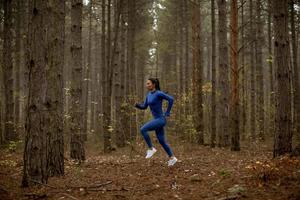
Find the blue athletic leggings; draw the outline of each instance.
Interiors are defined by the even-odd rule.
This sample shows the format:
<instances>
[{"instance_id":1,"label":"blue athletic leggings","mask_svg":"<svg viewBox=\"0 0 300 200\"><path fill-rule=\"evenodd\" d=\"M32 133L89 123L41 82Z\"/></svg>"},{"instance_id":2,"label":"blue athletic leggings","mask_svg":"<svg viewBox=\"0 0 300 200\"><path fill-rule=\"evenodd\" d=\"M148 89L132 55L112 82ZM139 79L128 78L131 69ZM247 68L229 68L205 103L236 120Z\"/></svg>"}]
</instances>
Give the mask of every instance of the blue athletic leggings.
<instances>
[{"instance_id":1,"label":"blue athletic leggings","mask_svg":"<svg viewBox=\"0 0 300 200\"><path fill-rule=\"evenodd\" d=\"M148 131L152 131L155 130L157 138L159 142L162 146L168 155L169 157L173 156L172 150L171 149L167 143L165 139L164 128L165 124L166 126L166 121L165 117L158 117L160 118L156 118L144 124L140 129L141 133L143 136L149 148L152 148L153 146L150 138L148 134Z\"/></svg>"}]
</instances>

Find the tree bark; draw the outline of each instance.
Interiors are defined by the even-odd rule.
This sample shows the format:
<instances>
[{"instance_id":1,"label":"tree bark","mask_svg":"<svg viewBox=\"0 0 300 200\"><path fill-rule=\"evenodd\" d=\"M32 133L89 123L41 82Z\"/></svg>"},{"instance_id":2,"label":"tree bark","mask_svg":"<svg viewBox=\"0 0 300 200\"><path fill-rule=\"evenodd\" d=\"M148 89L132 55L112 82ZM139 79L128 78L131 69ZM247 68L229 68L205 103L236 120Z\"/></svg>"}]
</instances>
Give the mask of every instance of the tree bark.
<instances>
[{"instance_id":1,"label":"tree bark","mask_svg":"<svg viewBox=\"0 0 300 200\"><path fill-rule=\"evenodd\" d=\"M192 24L192 28L193 50L193 72L194 76L193 85L194 101L195 105L194 116L194 123L196 131L196 140L197 144L204 144L203 118L202 93L202 84L203 68L201 60L201 39L200 41L201 33L201 27L200 8L199 1L197 1L193 3Z\"/></svg>"},{"instance_id":2,"label":"tree bark","mask_svg":"<svg viewBox=\"0 0 300 200\"><path fill-rule=\"evenodd\" d=\"M52 3L48 3L48 23L47 39L48 43L47 60L47 69L46 74L48 86L46 96L46 105L49 111L46 117L46 129L48 146L47 163L48 175L53 176L64 175L64 148L63 125L64 114L63 113L63 78L64 56L64 47L65 25L64 27L65 19L65 0L53 0Z\"/></svg>"},{"instance_id":3,"label":"tree bark","mask_svg":"<svg viewBox=\"0 0 300 200\"><path fill-rule=\"evenodd\" d=\"M231 7L230 11L231 15L230 22L231 31L230 44L231 48L230 53L231 57L231 79L232 85L230 106L231 134L231 150L234 151L239 151L240 149L240 144L239 139L240 141L239 124L239 90L238 83L239 79L238 64L238 9L237 0L232 0L231 3Z\"/></svg>"},{"instance_id":4,"label":"tree bark","mask_svg":"<svg viewBox=\"0 0 300 200\"><path fill-rule=\"evenodd\" d=\"M247 90L247 72L245 62L245 18L244 5L246 1L242 0L241 3L241 29L241 47L242 45L240 60L241 58L241 81L240 79L241 86L241 90L242 106L240 106L242 123L241 124L241 138L243 141L246 137L246 129L247 119L248 119L246 114L247 112L248 99Z\"/></svg>"},{"instance_id":5,"label":"tree bark","mask_svg":"<svg viewBox=\"0 0 300 200\"><path fill-rule=\"evenodd\" d=\"M88 131L88 117L89 99L89 94L91 78L92 56L92 15L93 0L89 0L89 23L88 42L88 53L87 58L86 75L84 79L85 87L85 92L83 97L84 99L84 132L87 133Z\"/></svg>"},{"instance_id":6,"label":"tree bark","mask_svg":"<svg viewBox=\"0 0 300 200\"><path fill-rule=\"evenodd\" d=\"M71 50L72 70L71 79L71 86L70 93L71 97L70 120L71 141L70 148L70 154L71 158L81 161L85 160L85 152L84 141L85 139L84 134L83 119L84 121L83 114L82 91L82 73L83 69L82 64L82 43L81 39L82 31L82 0L72 0L71 5L72 6L71 11L71 37L72 41Z\"/></svg>"},{"instance_id":7,"label":"tree bark","mask_svg":"<svg viewBox=\"0 0 300 200\"><path fill-rule=\"evenodd\" d=\"M211 141L210 145L211 147L215 147L216 141L216 37L215 18L215 0L211 0L211 26L212 30L211 35L211 43L212 47L211 54L212 62L211 60L212 80L212 87L211 106L212 106L211 109L212 114L211 115Z\"/></svg>"},{"instance_id":8,"label":"tree bark","mask_svg":"<svg viewBox=\"0 0 300 200\"><path fill-rule=\"evenodd\" d=\"M190 81L189 82L190 77L189 54L189 20L189 2L188 0L184 0L184 18L185 20L184 25L185 33L184 31L185 39L185 78L184 82L185 80L184 86L185 84L185 91L186 95L189 91ZM189 113L189 103L185 108L185 112L188 113Z\"/></svg>"},{"instance_id":9,"label":"tree bark","mask_svg":"<svg viewBox=\"0 0 300 200\"><path fill-rule=\"evenodd\" d=\"M111 37L111 0L107 0L107 27L106 48L106 68L104 73L105 79L103 98L103 105L104 105L103 109L103 113L104 137L104 152L107 153L111 152L112 149L111 144L111 135L113 130L111 116L112 118L111 111L111 89L110 74L112 70L112 64L111 66L112 61L110 57L111 55L111 44L112 46Z\"/></svg>"},{"instance_id":10,"label":"tree bark","mask_svg":"<svg viewBox=\"0 0 300 200\"><path fill-rule=\"evenodd\" d=\"M12 24L12 0L4 0L3 3L4 16L3 37L3 69L4 93L5 98L4 127L4 135L5 140L17 140L17 134L15 130L14 123L14 105L13 92L14 88L13 87L13 76L12 43L13 39Z\"/></svg>"},{"instance_id":11,"label":"tree bark","mask_svg":"<svg viewBox=\"0 0 300 200\"><path fill-rule=\"evenodd\" d=\"M274 133L275 124L274 123L274 114L275 110L274 103L275 105L274 92L274 78L273 59L272 40L272 32L271 21L272 15L271 0L268 0L268 52L269 74L270 87L269 102L270 106L269 125L269 133L272 134Z\"/></svg>"},{"instance_id":12,"label":"tree bark","mask_svg":"<svg viewBox=\"0 0 300 200\"><path fill-rule=\"evenodd\" d=\"M120 1L115 1L116 5L114 6L115 10L114 15L114 33L115 33L114 37L112 61L113 63L113 70L111 75L111 79L113 78L114 79L110 81L113 81L115 104L114 108L116 109L114 110L115 116L115 134L118 139L116 140L117 146L124 146L124 143L125 144L123 135L122 130L121 118L122 116L120 112L121 110L122 99L121 88L122 83L121 82L121 75L122 77L121 70L121 63L120 59L121 53L120 54L121 49L120 48L121 46L119 40L120 25L122 9L123 5L123 1L122 0Z\"/></svg>"},{"instance_id":13,"label":"tree bark","mask_svg":"<svg viewBox=\"0 0 300 200\"><path fill-rule=\"evenodd\" d=\"M263 67L262 49L264 37L263 36L263 32L262 32L264 27L262 21L261 11L262 9L262 4L261 0L257 0L256 3L256 12L257 10L256 17L256 32L257 30L256 36L257 34L256 43L256 73L257 93L257 100L256 104L257 108L257 119L258 124L257 128L258 132L258 136L260 140L265 140L264 131L264 84Z\"/></svg>"},{"instance_id":14,"label":"tree bark","mask_svg":"<svg viewBox=\"0 0 300 200\"><path fill-rule=\"evenodd\" d=\"M47 96L46 67L46 56L47 40L45 32L46 28L47 2L43 0L29 0L29 16L28 45L27 51L29 56L27 62L27 66L29 70L28 89L29 94L27 103L25 132L26 132L25 140L23 173L22 186L25 187L29 186L29 182L33 181L37 181L42 183L46 183L48 178L47 165L47 147L46 124L47 122L45 117L48 113L47 111L48 107L45 101Z\"/></svg>"},{"instance_id":15,"label":"tree bark","mask_svg":"<svg viewBox=\"0 0 300 200\"><path fill-rule=\"evenodd\" d=\"M282 155L286 153L290 153L292 149L292 141L291 106L291 79L289 71L289 44L288 21L288 0L284 0L280 1L273 1L273 9L274 31L274 52L275 62L277 87L276 88L276 113L275 124L274 147L273 156L276 157Z\"/></svg>"},{"instance_id":16,"label":"tree bark","mask_svg":"<svg viewBox=\"0 0 300 200\"><path fill-rule=\"evenodd\" d=\"M96 17L96 21L94 30L90 30L93 32L94 36L94 41L95 39L94 46L94 51L90 53L93 55L94 55L94 64L91 64L91 123L90 130L91 132L95 132L96 130L96 122L97 124L96 118L97 114L96 116L97 104L99 95L98 78L99 71L97 71L97 67L99 66L99 54L100 50L99 46L100 46L99 42L98 33L98 17ZM93 1L90 1L90 3L93 3Z\"/></svg>"},{"instance_id":17,"label":"tree bark","mask_svg":"<svg viewBox=\"0 0 300 200\"><path fill-rule=\"evenodd\" d=\"M181 100L182 104L180 107L180 121L181 123L184 118L185 114L185 100L184 95L185 97L185 90L184 92L185 87L184 76L185 72L184 61L184 29L183 31L184 25L184 1L178 1L181 2L177 4L179 4L179 27L179 50L179 84L178 82L179 88L179 93L181 97Z\"/></svg>"},{"instance_id":18,"label":"tree bark","mask_svg":"<svg viewBox=\"0 0 300 200\"><path fill-rule=\"evenodd\" d=\"M220 79L219 80L220 98L219 102L220 106L219 108L220 112L220 122L218 138L218 146L220 147L229 146L229 137L228 133L229 131L228 127L229 117L229 71L228 60L227 33L227 29L226 0L218 0L219 26L218 32L219 40L219 75Z\"/></svg>"},{"instance_id":19,"label":"tree bark","mask_svg":"<svg viewBox=\"0 0 300 200\"><path fill-rule=\"evenodd\" d=\"M256 135L255 130L256 132L255 117L255 79L254 72L255 74L254 57L254 51L255 47L254 43L255 39L255 31L253 27L253 0L250 0L249 8L250 12L249 18L250 22L249 38L250 40L250 86L251 90L250 95L251 95L250 106L250 127L251 139L254 141L256 139Z\"/></svg>"},{"instance_id":20,"label":"tree bark","mask_svg":"<svg viewBox=\"0 0 300 200\"><path fill-rule=\"evenodd\" d=\"M128 67L130 86L129 84L129 89L131 97L131 104L133 104L134 99L136 96L136 86L135 88L136 80L136 76L135 55L135 41L136 35L135 37L136 29L136 23L135 25L136 18L135 20L136 14L136 0L128 0L128 42L127 46L128 50ZM130 108L132 114L131 117L130 121L131 135L131 139L134 140L136 138L137 134L137 121L136 123L137 117L136 109L132 107L131 110Z\"/></svg>"},{"instance_id":21,"label":"tree bark","mask_svg":"<svg viewBox=\"0 0 300 200\"><path fill-rule=\"evenodd\" d=\"M295 133L298 133L300 136L300 84L299 80L298 61L298 56L297 39L296 34L295 19L295 15L294 0L291 0L290 5L290 11L291 15L290 19L291 27L292 48L292 52L293 58L292 56L293 66L293 81L294 85L293 88L294 114L295 112L294 119Z\"/></svg>"},{"instance_id":22,"label":"tree bark","mask_svg":"<svg viewBox=\"0 0 300 200\"><path fill-rule=\"evenodd\" d=\"M116 114L120 115L119 121L116 122L121 124L119 124L120 131L118 135L117 134L117 139L116 143L118 147L124 147L126 143L125 142L125 141L130 138L127 138L128 135L126 133L129 128L128 123L128 112L127 114L126 109L125 94L126 96L125 90L126 62L125 64L126 44L125 46L126 40L125 36L126 32L125 19L124 14L121 15L120 40L120 82L118 94L119 96L120 105L119 112ZM125 3L123 5L125 8Z\"/></svg>"},{"instance_id":23,"label":"tree bark","mask_svg":"<svg viewBox=\"0 0 300 200\"><path fill-rule=\"evenodd\" d=\"M15 89L14 96L15 108L14 116L15 114L14 122L17 133L20 129L20 107L21 87L20 83L21 71L21 61L22 47L21 49L22 34L21 25L22 21L21 17L22 17L23 6L23 2L24 1L20 0L19 1L15 1L15 5L16 9L15 14L15 33L16 35L15 42Z\"/></svg>"}]
</instances>

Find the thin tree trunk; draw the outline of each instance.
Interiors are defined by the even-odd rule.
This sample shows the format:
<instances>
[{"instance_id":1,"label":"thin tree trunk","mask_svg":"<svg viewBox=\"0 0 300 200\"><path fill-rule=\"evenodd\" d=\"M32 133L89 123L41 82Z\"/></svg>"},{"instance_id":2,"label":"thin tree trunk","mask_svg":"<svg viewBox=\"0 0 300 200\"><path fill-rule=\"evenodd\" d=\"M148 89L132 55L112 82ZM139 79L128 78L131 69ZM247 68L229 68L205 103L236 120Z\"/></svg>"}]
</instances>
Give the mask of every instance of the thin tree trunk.
<instances>
[{"instance_id":1,"label":"thin tree trunk","mask_svg":"<svg viewBox=\"0 0 300 200\"><path fill-rule=\"evenodd\" d=\"M96 114L98 98L100 90L99 91L98 82L98 77L99 71L98 73L97 68L99 65L99 54L100 50L99 46L98 29L98 23L96 23L95 26L94 31L93 29L95 43L94 48L95 48L94 53L93 51L95 61L94 65L91 66L91 121L90 130L91 132L95 132L96 130L96 122L97 124L96 118L97 120Z\"/></svg>"},{"instance_id":2,"label":"thin tree trunk","mask_svg":"<svg viewBox=\"0 0 300 200\"><path fill-rule=\"evenodd\" d=\"M3 121L3 95L4 97L3 92L3 84L4 83L0 84L0 144L3 144L5 141L5 136L4 136L2 127ZM3 39L3 26L0 26L0 38ZM0 75L2 81L3 78L3 68L0 68ZM2 10L3 5L4 7L3 1L0 2L1 10ZM3 54L2 51L1 53ZM2 60L1 61L2 63Z\"/></svg>"},{"instance_id":3,"label":"thin tree trunk","mask_svg":"<svg viewBox=\"0 0 300 200\"><path fill-rule=\"evenodd\" d=\"M100 128L99 132L103 133L103 139L104 137L104 114L103 116L105 104L104 103L105 86L106 76L106 70L107 66L106 59L107 61L106 54L106 10L105 3L106 5L106 0L102 0L101 5L101 11L102 15L101 24L101 73L99 83L101 85L99 85L101 92L101 96L99 99L99 105L98 112L99 120L101 120L97 123L102 124L98 127Z\"/></svg>"},{"instance_id":4,"label":"thin tree trunk","mask_svg":"<svg viewBox=\"0 0 300 200\"><path fill-rule=\"evenodd\" d=\"M216 141L216 37L215 18L215 0L211 0L211 26L212 30L211 37L212 41L211 42L212 48L211 53L212 59L211 63L212 77L212 85L211 108L212 115L211 116L211 141L210 145L211 147L215 147Z\"/></svg>"},{"instance_id":5,"label":"thin tree trunk","mask_svg":"<svg viewBox=\"0 0 300 200\"><path fill-rule=\"evenodd\" d=\"M120 132L118 136L117 134L117 139L116 143L118 147L124 147L125 143L128 138L127 137L126 130L128 130L128 117L126 117L127 113L124 111L126 111L125 94L126 96L125 89L125 80L126 72L125 74L126 69L125 56L126 52L126 48L125 44L126 40L125 37L126 31L124 14L121 15L120 40L120 68L120 83L119 90L117 94L120 95L119 98L120 104L121 102L120 109L118 112L119 117L119 121L116 122L121 124L119 124L120 128ZM125 7L124 3L123 6Z\"/></svg>"},{"instance_id":6,"label":"thin tree trunk","mask_svg":"<svg viewBox=\"0 0 300 200\"><path fill-rule=\"evenodd\" d=\"M3 38L3 67L2 74L3 72L4 90L5 101L4 124L4 132L5 140L15 140L17 139L17 135L14 128L14 108L13 89L14 91L13 84L13 77L12 42L13 38L12 27L12 0L5 0L3 5L4 15Z\"/></svg>"},{"instance_id":7,"label":"thin tree trunk","mask_svg":"<svg viewBox=\"0 0 300 200\"><path fill-rule=\"evenodd\" d=\"M136 78L135 53L135 34L136 30L135 25L136 18L135 20L136 14L136 1L134 0L129 0L128 3L128 47L127 45L128 51L128 68L130 85L129 86L130 95L132 96L131 101L132 105L134 100L136 96L136 86L135 88ZM137 116L136 111L137 110L132 107L132 113L130 123L131 121L131 139L135 139L137 135L137 121L136 123Z\"/></svg>"},{"instance_id":8,"label":"thin tree trunk","mask_svg":"<svg viewBox=\"0 0 300 200\"><path fill-rule=\"evenodd\" d=\"M292 56L293 66L293 79L294 85L293 90L294 112L295 114L294 119L295 133L296 133L300 134L300 84L299 80L298 61L298 54L297 43L296 34L295 19L295 15L294 0L291 0L290 5L291 21L290 19L291 24L292 46L292 52L293 58Z\"/></svg>"},{"instance_id":9,"label":"thin tree trunk","mask_svg":"<svg viewBox=\"0 0 300 200\"><path fill-rule=\"evenodd\" d=\"M275 108L274 106L275 102L274 87L273 62L272 40L272 32L271 21L272 15L271 0L268 0L268 55L269 72L270 90L269 99L270 107L269 126L269 133L273 135L275 127L274 120L275 120L274 117Z\"/></svg>"},{"instance_id":10,"label":"thin tree trunk","mask_svg":"<svg viewBox=\"0 0 300 200\"><path fill-rule=\"evenodd\" d=\"M89 101L88 103L89 98L89 94L91 78L91 73L92 55L92 14L93 0L89 0L89 23L88 42L88 52L87 59L86 72L86 76L84 79L85 86L84 101L84 130L83 128L85 134L87 134L88 130L88 115Z\"/></svg>"},{"instance_id":11,"label":"thin tree trunk","mask_svg":"<svg viewBox=\"0 0 300 200\"><path fill-rule=\"evenodd\" d=\"M110 77L110 72L112 69L110 56L111 54L111 0L107 0L107 31L106 52L106 68L104 73L105 79L104 89L103 94L103 106L104 104L103 110L103 114L104 136L104 151L105 153L109 153L112 149L111 144L112 122L111 117L111 90Z\"/></svg>"},{"instance_id":12,"label":"thin tree trunk","mask_svg":"<svg viewBox=\"0 0 300 200\"><path fill-rule=\"evenodd\" d=\"M21 69L21 54L22 50L21 45L22 35L21 24L21 20L23 8L23 1L20 0L15 2L16 6L15 21L16 25L15 26L16 31L15 48L15 93L14 97L15 107L15 111L14 113L15 117L14 122L16 130L17 131L22 130L18 127L20 127L20 105L21 87L20 83Z\"/></svg>"},{"instance_id":13,"label":"thin tree trunk","mask_svg":"<svg viewBox=\"0 0 300 200\"><path fill-rule=\"evenodd\" d=\"M110 78L112 79L113 78L114 89L115 107L115 134L118 139L116 140L117 144L117 146L124 146L125 142L123 142L124 140L124 133L123 135L122 130L121 117L122 117L121 113L119 113L121 109L122 100L121 87L122 83L121 82L121 76L122 76L121 72L121 68L122 68L120 59L121 53L120 55L121 48L120 50L119 35L120 21L123 4L123 1L118 1L120 2L115 1L116 5L115 4L114 25L114 33L115 33L112 59L113 65L114 63L113 70L111 76L114 76ZM123 139L123 141L119 140Z\"/></svg>"},{"instance_id":14,"label":"thin tree trunk","mask_svg":"<svg viewBox=\"0 0 300 200\"><path fill-rule=\"evenodd\" d=\"M231 54L230 58L231 62L231 79L232 85L230 106L231 134L231 150L234 151L239 151L240 149L240 144L239 139L240 141L239 124L239 89L238 84L239 80L238 63L238 9L237 0L232 0L231 3L231 10L230 8L231 18L230 22L231 30L230 44L231 48L230 53Z\"/></svg>"},{"instance_id":15,"label":"thin tree trunk","mask_svg":"<svg viewBox=\"0 0 300 200\"><path fill-rule=\"evenodd\" d=\"M194 112L194 121L196 132L196 142L199 144L204 144L204 131L203 122L202 90L202 82L203 66L201 60L201 39L200 41L201 33L201 27L200 8L199 1L193 3L193 11L192 24L193 52L193 71L194 77L193 84L194 102L196 105Z\"/></svg>"},{"instance_id":16,"label":"thin tree trunk","mask_svg":"<svg viewBox=\"0 0 300 200\"><path fill-rule=\"evenodd\" d=\"M122 120L123 134L126 142L130 142L131 140L130 125L130 114L129 93L130 95L129 88L129 73L130 71L128 63L128 34L128 25L127 27L128 19L128 1L124 1L124 9L123 7L124 12L122 16L123 18L122 24L123 28L123 38L121 41L121 50L122 48L121 62L123 66L124 70L124 78L122 74L122 82L124 85L123 91L121 87L121 89L123 93L123 102L121 108L122 115L125 117Z\"/></svg>"},{"instance_id":17,"label":"thin tree trunk","mask_svg":"<svg viewBox=\"0 0 300 200\"><path fill-rule=\"evenodd\" d=\"M184 33L183 29L184 25L184 12L183 8L184 8L183 2L185 1L180 1L179 14L180 15L179 18L180 23L179 30L179 74L180 80L179 84L180 92L182 98L181 101L185 101L184 100L183 96L185 91L184 92L185 87L184 80ZM183 106L181 106L181 111L180 113L181 117L184 117L184 110L185 102L183 102Z\"/></svg>"},{"instance_id":18,"label":"thin tree trunk","mask_svg":"<svg viewBox=\"0 0 300 200\"><path fill-rule=\"evenodd\" d=\"M250 0L249 8L250 10L250 28L249 32L250 46L250 85L251 91L250 110L250 127L251 139L254 141L256 139L256 135L255 130L256 132L255 123L255 80L254 72L255 74L254 57L254 53L255 47L254 43L255 37L255 32L253 26L253 0Z\"/></svg>"},{"instance_id":19,"label":"thin tree trunk","mask_svg":"<svg viewBox=\"0 0 300 200\"><path fill-rule=\"evenodd\" d=\"M228 127L229 117L229 69L228 62L227 31L226 0L218 0L219 24L218 37L219 35L219 74L220 80L219 78L220 100L220 122L218 140L219 138L218 145L220 147L229 146L229 134L228 136L229 131Z\"/></svg>"},{"instance_id":20,"label":"thin tree trunk","mask_svg":"<svg viewBox=\"0 0 300 200\"><path fill-rule=\"evenodd\" d=\"M184 24L185 33L184 31L185 39L185 84L184 82L185 88L185 93L187 94L189 91L189 85L190 81L189 80L190 74L189 57L189 21L189 2L188 0L184 0L184 17L185 21ZM189 104L187 101L187 106L185 106L185 112L188 113L189 111Z\"/></svg>"},{"instance_id":21,"label":"thin tree trunk","mask_svg":"<svg viewBox=\"0 0 300 200\"><path fill-rule=\"evenodd\" d=\"M264 132L264 83L263 68L262 47L264 38L263 36L263 32L262 32L264 27L262 21L261 11L262 9L262 4L261 0L257 0L256 3L257 16L256 17L256 32L257 30L256 36L257 34L256 43L256 73L257 93L257 100L256 104L257 108L258 128L258 135L259 139L263 140L265 139Z\"/></svg>"},{"instance_id":22,"label":"thin tree trunk","mask_svg":"<svg viewBox=\"0 0 300 200\"><path fill-rule=\"evenodd\" d=\"M245 24L244 17L244 7L245 1L243 0L241 2L241 35L241 43L242 47L241 52L241 80L241 85L242 107L240 107L241 111L242 124L241 125L241 138L242 140L245 139L246 135L246 128L247 118L246 114L247 110L247 86L247 71L245 68L245 46L244 48L245 43L245 39L244 22Z\"/></svg>"}]
</instances>

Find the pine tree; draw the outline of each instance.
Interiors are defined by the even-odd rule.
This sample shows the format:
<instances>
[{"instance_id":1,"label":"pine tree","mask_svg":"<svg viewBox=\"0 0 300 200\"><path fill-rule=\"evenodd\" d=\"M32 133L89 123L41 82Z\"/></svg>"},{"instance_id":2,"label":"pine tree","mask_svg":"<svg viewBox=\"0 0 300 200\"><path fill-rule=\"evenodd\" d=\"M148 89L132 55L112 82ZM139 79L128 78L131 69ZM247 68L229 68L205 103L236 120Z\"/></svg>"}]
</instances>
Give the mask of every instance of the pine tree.
<instances>
[{"instance_id":1,"label":"pine tree","mask_svg":"<svg viewBox=\"0 0 300 200\"><path fill-rule=\"evenodd\" d=\"M274 157L279 156L292 151L292 133L291 110L291 76L289 72L290 67L289 54L289 44L288 21L288 0L283 0L281 1L273 1L273 9L274 31L274 49L275 67L276 71L275 75L277 84L276 85L276 107L275 122L274 147L274 151L273 153Z\"/></svg>"},{"instance_id":2,"label":"pine tree","mask_svg":"<svg viewBox=\"0 0 300 200\"><path fill-rule=\"evenodd\" d=\"M72 0L71 5L72 6L71 11L71 38L72 42L71 49L72 71L71 78L71 87L70 91L71 97L71 103L70 114L71 118L70 123L71 139L70 148L70 154L71 158L81 161L85 160L85 149L84 144L85 136L84 138L83 115L82 92L82 73L83 69L82 64L82 43L81 39L82 31L82 0Z\"/></svg>"}]
</instances>

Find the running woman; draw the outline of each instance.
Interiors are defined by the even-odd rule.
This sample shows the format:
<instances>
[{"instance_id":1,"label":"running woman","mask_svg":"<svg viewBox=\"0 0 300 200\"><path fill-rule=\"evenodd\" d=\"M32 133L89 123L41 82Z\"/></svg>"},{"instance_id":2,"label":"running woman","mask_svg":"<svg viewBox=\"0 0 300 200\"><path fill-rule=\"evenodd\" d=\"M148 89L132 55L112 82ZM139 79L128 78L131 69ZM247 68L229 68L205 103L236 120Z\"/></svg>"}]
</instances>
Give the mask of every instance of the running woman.
<instances>
[{"instance_id":1,"label":"running woman","mask_svg":"<svg viewBox=\"0 0 300 200\"><path fill-rule=\"evenodd\" d=\"M173 166L177 162L177 158L174 155L165 138L164 127L167 122L166 117L170 117L170 112L173 104L174 98L160 90L159 80L155 78L149 78L146 83L146 86L149 91L148 92L145 101L141 104L136 103L134 107L144 110L149 106L152 113L153 119L143 125L140 129L141 133L143 136L147 144L149 149L147 151L145 159L151 158L155 154L157 150L153 146L150 138L147 131L155 131L158 140L168 155L169 157L168 166ZM168 100L168 106L166 112L163 112L162 103L163 99Z\"/></svg>"}]
</instances>

